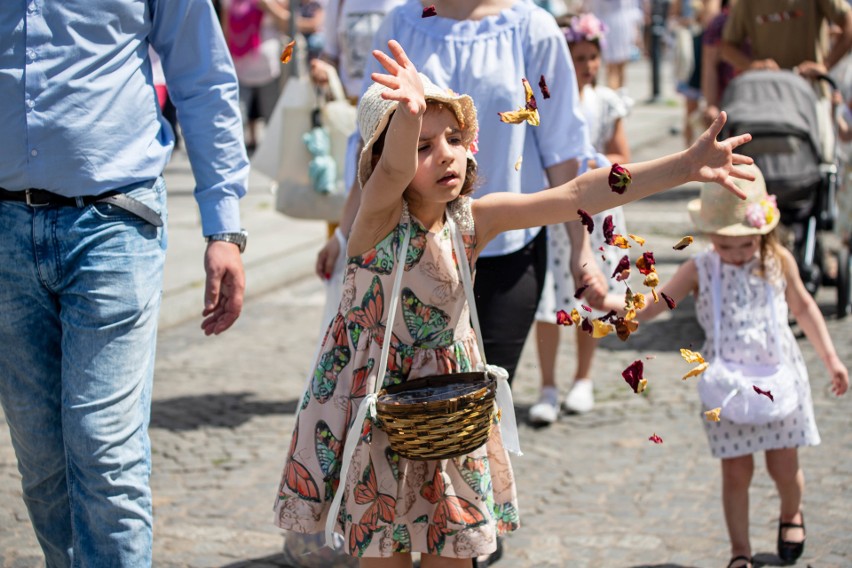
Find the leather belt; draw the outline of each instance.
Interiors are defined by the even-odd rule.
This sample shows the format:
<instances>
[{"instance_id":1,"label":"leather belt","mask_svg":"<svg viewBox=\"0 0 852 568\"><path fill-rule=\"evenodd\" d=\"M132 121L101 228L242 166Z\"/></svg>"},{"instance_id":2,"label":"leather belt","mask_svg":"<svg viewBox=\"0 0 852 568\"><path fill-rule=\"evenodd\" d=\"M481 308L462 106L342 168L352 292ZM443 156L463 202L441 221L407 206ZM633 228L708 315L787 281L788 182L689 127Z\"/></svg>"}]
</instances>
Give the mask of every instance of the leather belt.
<instances>
[{"instance_id":1,"label":"leather belt","mask_svg":"<svg viewBox=\"0 0 852 568\"><path fill-rule=\"evenodd\" d=\"M93 196L83 196L79 198L63 196L45 190L32 188L20 191L10 191L0 187L0 200L23 202L32 207L61 206L72 206L89 205L95 203L105 203L113 205L134 215L154 226L159 227L163 226L162 218L156 211L143 203L123 193L113 191Z\"/></svg>"}]
</instances>

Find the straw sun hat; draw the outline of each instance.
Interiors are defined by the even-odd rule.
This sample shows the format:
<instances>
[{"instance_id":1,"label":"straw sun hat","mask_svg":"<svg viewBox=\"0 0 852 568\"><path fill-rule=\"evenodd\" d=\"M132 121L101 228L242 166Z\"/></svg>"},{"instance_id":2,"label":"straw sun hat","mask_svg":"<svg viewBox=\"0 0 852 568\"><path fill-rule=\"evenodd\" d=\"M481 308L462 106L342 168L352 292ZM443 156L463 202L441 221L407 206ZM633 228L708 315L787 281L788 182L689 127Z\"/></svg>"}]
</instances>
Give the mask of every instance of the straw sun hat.
<instances>
[{"instance_id":1,"label":"straw sun hat","mask_svg":"<svg viewBox=\"0 0 852 568\"><path fill-rule=\"evenodd\" d=\"M374 144L384 131L398 103L383 99L380 94L390 89L375 82L364 94L358 106L358 125L364 144L358 163L358 178L362 188L372 172L372 150ZM461 131L463 145L468 149L468 161L476 164L470 147L475 141L478 130L476 111L472 98L467 95L458 95L447 89L441 89L435 85L424 75L420 73L426 101L440 102L455 114Z\"/></svg>"},{"instance_id":2,"label":"straw sun hat","mask_svg":"<svg viewBox=\"0 0 852 568\"><path fill-rule=\"evenodd\" d=\"M773 196L768 195L764 178L758 166L750 165L741 167L755 176L754 182L738 178L733 179L738 188L746 194L746 199L742 200L720 185L713 183L703 183L700 192L700 197L689 202L687 208L695 226L704 233L725 236L746 236L767 234L778 225L780 214Z\"/></svg>"}]
</instances>

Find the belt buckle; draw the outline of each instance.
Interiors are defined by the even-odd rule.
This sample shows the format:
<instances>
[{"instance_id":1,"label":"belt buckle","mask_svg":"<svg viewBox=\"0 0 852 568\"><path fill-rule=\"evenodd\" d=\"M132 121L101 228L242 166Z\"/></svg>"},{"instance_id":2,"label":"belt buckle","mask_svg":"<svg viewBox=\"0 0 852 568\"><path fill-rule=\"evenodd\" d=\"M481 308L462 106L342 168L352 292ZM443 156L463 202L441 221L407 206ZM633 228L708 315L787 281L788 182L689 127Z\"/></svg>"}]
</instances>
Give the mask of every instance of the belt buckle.
<instances>
[{"instance_id":1,"label":"belt buckle","mask_svg":"<svg viewBox=\"0 0 852 568\"><path fill-rule=\"evenodd\" d=\"M25 200L27 205L34 208L37 207L45 207L51 204L49 202L37 202L33 200L34 193L32 189L25 189Z\"/></svg>"}]
</instances>

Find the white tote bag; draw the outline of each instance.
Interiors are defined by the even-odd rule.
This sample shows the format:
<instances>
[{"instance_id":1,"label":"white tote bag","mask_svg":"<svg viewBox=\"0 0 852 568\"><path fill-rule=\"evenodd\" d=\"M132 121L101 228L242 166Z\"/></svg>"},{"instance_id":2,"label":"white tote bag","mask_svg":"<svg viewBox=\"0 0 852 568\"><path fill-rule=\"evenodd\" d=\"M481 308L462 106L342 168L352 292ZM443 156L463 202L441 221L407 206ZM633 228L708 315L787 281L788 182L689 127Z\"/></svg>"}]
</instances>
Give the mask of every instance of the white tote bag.
<instances>
[{"instance_id":1,"label":"white tote bag","mask_svg":"<svg viewBox=\"0 0 852 568\"><path fill-rule=\"evenodd\" d=\"M323 220L335 222L339 221L345 201L345 191L343 180L344 159L338 159L338 155L345 156L345 140L341 151L336 147L335 136L332 131L332 155L336 159L337 176L336 191L325 193L315 192L309 176L309 167L312 157L301 137L313 127L313 115L323 104L323 98L311 81L304 60L305 47L297 45L297 50L303 54L295 58L299 74L291 76L278 100L268 123L266 135L252 158L252 168L272 179L274 184L276 210L286 215L297 218Z\"/></svg>"}]
</instances>

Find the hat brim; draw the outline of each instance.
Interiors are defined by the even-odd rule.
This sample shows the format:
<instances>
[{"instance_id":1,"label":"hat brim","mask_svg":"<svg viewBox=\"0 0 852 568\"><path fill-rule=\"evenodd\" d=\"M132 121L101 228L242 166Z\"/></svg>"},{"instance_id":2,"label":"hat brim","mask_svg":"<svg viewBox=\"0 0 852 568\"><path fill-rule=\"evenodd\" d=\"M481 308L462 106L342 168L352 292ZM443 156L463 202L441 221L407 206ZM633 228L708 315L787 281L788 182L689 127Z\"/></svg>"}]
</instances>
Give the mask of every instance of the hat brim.
<instances>
[{"instance_id":1,"label":"hat brim","mask_svg":"<svg viewBox=\"0 0 852 568\"><path fill-rule=\"evenodd\" d=\"M723 226L719 226L708 223L701 216L701 199L693 199L688 203L687 208L692 221L696 228L703 233L724 236L744 236L763 235L767 234L777 227L780 215L775 215L772 220L761 227L753 227L742 222Z\"/></svg>"}]
</instances>

